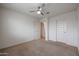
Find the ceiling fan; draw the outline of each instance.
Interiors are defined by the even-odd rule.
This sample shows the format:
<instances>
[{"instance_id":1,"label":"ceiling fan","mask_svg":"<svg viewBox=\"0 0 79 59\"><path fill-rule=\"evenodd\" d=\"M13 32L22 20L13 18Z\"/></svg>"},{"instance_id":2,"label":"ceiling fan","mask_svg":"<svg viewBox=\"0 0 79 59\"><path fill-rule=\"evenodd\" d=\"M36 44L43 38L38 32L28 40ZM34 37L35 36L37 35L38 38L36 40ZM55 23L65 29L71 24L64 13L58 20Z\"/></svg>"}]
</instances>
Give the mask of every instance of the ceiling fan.
<instances>
[{"instance_id":1,"label":"ceiling fan","mask_svg":"<svg viewBox=\"0 0 79 59\"><path fill-rule=\"evenodd\" d=\"M45 7L45 4L40 5L42 6L38 6L36 10L29 11L32 13L32 12L36 12L37 14L46 15L44 14L49 14L51 12L44 12L43 7Z\"/></svg>"}]
</instances>

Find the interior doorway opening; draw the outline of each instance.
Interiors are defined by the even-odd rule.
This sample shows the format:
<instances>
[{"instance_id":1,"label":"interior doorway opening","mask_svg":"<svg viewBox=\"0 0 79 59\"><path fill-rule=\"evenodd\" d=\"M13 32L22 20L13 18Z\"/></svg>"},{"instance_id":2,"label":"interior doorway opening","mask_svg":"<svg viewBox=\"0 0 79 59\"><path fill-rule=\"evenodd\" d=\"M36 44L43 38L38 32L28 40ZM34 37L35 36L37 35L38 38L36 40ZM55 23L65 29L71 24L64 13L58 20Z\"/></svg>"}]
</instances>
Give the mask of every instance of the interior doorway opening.
<instances>
[{"instance_id":1,"label":"interior doorway opening","mask_svg":"<svg viewBox=\"0 0 79 59\"><path fill-rule=\"evenodd\" d=\"M41 35L39 36L41 36L41 40L48 40L48 22L47 18L43 18L40 23L41 23L41 33L40 31Z\"/></svg>"},{"instance_id":2,"label":"interior doorway opening","mask_svg":"<svg viewBox=\"0 0 79 59\"><path fill-rule=\"evenodd\" d=\"M41 33L40 37L41 35L41 40L45 40L45 29L44 24L45 23L41 22Z\"/></svg>"}]
</instances>

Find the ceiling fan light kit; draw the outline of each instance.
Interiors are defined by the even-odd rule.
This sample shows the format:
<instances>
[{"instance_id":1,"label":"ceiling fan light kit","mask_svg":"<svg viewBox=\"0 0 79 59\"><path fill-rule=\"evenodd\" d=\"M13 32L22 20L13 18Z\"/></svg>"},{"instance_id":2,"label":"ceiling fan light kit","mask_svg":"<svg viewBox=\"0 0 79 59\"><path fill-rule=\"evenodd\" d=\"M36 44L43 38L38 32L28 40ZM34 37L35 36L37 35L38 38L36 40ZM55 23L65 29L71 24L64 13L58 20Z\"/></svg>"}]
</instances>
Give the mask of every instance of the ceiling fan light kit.
<instances>
[{"instance_id":1,"label":"ceiling fan light kit","mask_svg":"<svg viewBox=\"0 0 79 59\"><path fill-rule=\"evenodd\" d=\"M43 7L45 7L45 4L40 5L42 6L38 6L36 11L29 11L32 12L36 12L38 14L42 15L49 14L49 12L44 13Z\"/></svg>"},{"instance_id":2,"label":"ceiling fan light kit","mask_svg":"<svg viewBox=\"0 0 79 59\"><path fill-rule=\"evenodd\" d=\"M41 14L41 11L37 11L37 14Z\"/></svg>"},{"instance_id":3,"label":"ceiling fan light kit","mask_svg":"<svg viewBox=\"0 0 79 59\"><path fill-rule=\"evenodd\" d=\"M41 11L42 9L43 8L38 9Z\"/></svg>"}]
</instances>

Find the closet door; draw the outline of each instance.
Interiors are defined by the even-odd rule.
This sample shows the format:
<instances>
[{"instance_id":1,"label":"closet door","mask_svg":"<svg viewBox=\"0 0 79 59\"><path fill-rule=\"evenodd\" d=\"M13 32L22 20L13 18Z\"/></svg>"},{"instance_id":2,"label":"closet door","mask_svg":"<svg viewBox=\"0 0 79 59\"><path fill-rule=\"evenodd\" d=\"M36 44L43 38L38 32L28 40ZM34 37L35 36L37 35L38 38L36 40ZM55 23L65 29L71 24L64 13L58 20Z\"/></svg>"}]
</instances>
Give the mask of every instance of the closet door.
<instances>
[{"instance_id":1,"label":"closet door","mask_svg":"<svg viewBox=\"0 0 79 59\"><path fill-rule=\"evenodd\" d=\"M56 38L57 40L55 41L64 42L64 33L65 35L64 28L65 30L64 21L63 20L56 20Z\"/></svg>"}]
</instances>

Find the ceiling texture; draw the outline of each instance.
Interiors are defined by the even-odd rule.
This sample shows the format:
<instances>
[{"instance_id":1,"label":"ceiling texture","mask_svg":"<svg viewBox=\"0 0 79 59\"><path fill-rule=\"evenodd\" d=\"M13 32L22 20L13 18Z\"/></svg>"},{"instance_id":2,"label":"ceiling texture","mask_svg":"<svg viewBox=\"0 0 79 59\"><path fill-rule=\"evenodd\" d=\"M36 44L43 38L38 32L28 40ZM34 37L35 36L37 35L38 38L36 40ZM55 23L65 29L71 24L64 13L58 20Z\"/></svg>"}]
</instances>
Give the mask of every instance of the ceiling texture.
<instances>
[{"instance_id":1,"label":"ceiling texture","mask_svg":"<svg viewBox=\"0 0 79 59\"><path fill-rule=\"evenodd\" d=\"M24 13L37 18L40 19L41 19L45 16L46 17L51 17L61 14L71 11L76 9L78 5L77 3L45 3L45 6L43 7L43 11L47 11L51 13L43 16L39 14L38 14L35 12L32 13L28 11L35 10L36 10L38 6L41 6L43 4L41 3L4 3L0 5L2 5L2 6L10 9L15 10L19 12Z\"/></svg>"}]
</instances>

